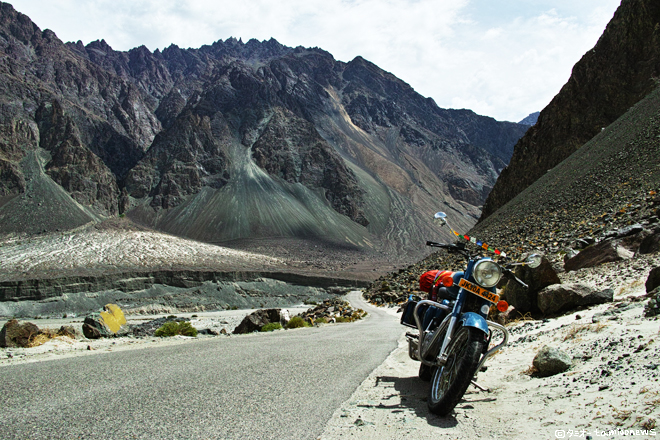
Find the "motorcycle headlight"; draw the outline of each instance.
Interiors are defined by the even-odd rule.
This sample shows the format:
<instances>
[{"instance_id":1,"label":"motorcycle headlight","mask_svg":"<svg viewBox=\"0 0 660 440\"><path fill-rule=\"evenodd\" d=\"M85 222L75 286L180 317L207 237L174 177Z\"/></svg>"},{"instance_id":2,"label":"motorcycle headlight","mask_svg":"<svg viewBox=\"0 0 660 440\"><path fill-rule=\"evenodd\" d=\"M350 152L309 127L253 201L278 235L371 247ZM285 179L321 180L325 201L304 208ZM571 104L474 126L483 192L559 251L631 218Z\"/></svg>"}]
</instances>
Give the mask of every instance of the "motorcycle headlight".
<instances>
[{"instance_id":1,"label":"motorcycle headlight","mask_svg":"<svg viewBox=\"0 0 660 440\"><path fill-rule=\"evenodd\" d=\"M477 283L483 287L488 288L495 286L498 283L502 276L501 267L496 263L490 260L482 260L477 262L473 270L473 275Z\"/></svg>"}]
</instances>

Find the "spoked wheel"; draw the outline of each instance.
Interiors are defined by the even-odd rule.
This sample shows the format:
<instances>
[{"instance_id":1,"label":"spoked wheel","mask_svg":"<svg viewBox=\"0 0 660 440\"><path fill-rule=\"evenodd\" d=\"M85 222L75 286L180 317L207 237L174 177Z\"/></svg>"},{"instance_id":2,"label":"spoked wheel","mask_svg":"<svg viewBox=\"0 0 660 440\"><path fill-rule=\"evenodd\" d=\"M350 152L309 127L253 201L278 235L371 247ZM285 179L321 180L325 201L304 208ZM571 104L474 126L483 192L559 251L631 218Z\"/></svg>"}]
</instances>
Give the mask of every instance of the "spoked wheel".
<instances>
[{"instance_id":1,"label":"spoked wheel","mask_svg":"<svg viewBox=\"0 0 660 440\"><path fill-rule=\"evenodd\" d=\"M484 333L476 329L468 327L462 327L456 333L448 351L448 358L445 366L433 368L430 391L427 402L430 412L442 416L448 415L461 399L471 382L486 344Z\"/></svg>"}]
</instances>

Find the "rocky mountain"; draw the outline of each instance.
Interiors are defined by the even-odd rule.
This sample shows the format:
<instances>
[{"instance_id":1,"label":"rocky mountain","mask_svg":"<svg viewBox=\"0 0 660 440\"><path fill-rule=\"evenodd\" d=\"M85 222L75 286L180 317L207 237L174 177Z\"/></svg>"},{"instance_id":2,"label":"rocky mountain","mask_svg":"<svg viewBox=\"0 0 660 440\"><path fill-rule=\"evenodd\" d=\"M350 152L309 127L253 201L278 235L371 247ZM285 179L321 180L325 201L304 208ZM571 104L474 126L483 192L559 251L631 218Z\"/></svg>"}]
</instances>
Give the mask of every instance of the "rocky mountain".
<instances>
[{"instance_id":1,"label":"rocky mountain","mask_svg":"<svg viewBox=\"0 0 660 440\"><path fill-rule=\"evenodd\" d=\"M610 274L595 285L599 288L611 287L616 278L627 278L621 291L625 292L635 286L635 280L660 264L660 137L660 87L652 92L574 153L524 190L492 215L477 224L467 234L504 251L509 255L509 261L520 261L524 253L539 252L544 254L561 276L582 283L585 272L581 267L572 278L562 273L574 270L568 262L582 250L599 254L586 268ZM425 271L433 269L462 270L465 266L464 258L441 250L410 267L384 276L372 283L366 296L387 301L404 301L411 292L419 289L419 278Z\"/></svg>"},{"instance_id":2,"label":"rocky mountain","mask_svg":"<svg viewBox=\"0 0 660 440\"><path fill-rule=\"evenodd\" d=\"M568 82L541 113L537 122L516 145L511 161L501 174L484 205L481 219L485 219L527 187L565 159L602 130L616 120L657 86L657 78L660 73L660 4L652 0L623 0L610 23L594 48L585 54L575 66Z\"/></svg>"},{"instance_id":3,"label":"rocky mountain","mask_svg":"<svg viewBox=\"0 0 660 440\"><path fill-rule=\"evenodd\" d=\"M529 114L529 115L519 122L519 124L529 125L531 126L535 125L538 120L538 118L540 114L540 112L536 112Z\"/></svg>"},{"instance_id":4,"label":"rocky mountain","mask_svg":"<svg viewBox=\"0 0 660 440\"><path fill-rule=\"evenodd\" d=\"M468 110L445 110L415 92L408 84L360 57L344 64L319 48L287 48L273 39L264 42L229 39L191 50L174 46L152 52L143 46L124 52L114 50L103 40L87 44L61 42L51 30L42 31L27 17L5 2L0 5L0 222L2 233L31 233L69 229L121 214L157 230L208 242L254 239L298 238L401 256L421 252L420 243L436 232L427 218L439 208L460 213L456 225L466 228L475 223L481 205L513 152L513 145L529 127L480 116Z\"/></svg>"}]
</instances>

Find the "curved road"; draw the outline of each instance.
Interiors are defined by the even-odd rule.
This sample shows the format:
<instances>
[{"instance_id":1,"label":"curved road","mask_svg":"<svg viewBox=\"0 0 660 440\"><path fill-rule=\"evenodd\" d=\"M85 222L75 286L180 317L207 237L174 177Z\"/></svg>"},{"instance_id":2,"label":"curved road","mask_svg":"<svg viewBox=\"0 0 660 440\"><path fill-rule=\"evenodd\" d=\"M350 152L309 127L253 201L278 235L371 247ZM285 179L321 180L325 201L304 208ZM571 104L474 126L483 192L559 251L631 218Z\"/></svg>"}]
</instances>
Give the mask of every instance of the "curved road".
<instances>
[{"instance_id":1,"label":"curved road","mask_svg":"<svg viewBox=\"0 0 660 440\"><path fill-rule=\"evenodd\" d=\"M351 303L368 311L370 316L356 323L196 341L178 345L133 350L0 367L1 412L0 439L93 438L102 439L316 439L335 410L345 401L376 366L380 365L394 348L403 329L392 315L365 303L357 291L348 295Z\"/></svg>"}]
</instances>

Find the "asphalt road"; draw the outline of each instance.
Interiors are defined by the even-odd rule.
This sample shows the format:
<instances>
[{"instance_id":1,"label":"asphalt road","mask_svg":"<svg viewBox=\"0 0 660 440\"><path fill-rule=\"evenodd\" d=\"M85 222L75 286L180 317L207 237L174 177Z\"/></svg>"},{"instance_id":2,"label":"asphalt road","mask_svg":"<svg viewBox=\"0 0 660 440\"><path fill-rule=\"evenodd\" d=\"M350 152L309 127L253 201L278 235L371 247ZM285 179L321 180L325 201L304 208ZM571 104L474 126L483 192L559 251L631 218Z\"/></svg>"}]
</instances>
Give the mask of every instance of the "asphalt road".
<instances>
[{"instance_id":1,"label":"asphalt road","mask_svg":"<svg viewBox=\"0 0 660 440\"><path fill-rule=\"evenodd\" d=\"M375 367L379 365L396 346L397 339L403 330L394 317L363 302L357 293L351 293L350 301L371 313L368 318L355 323L195 341L189 343L0 367L0 438L5 439L265 439L316 439L335 410L346 400Z\"/></svg>"}]
</instances>

